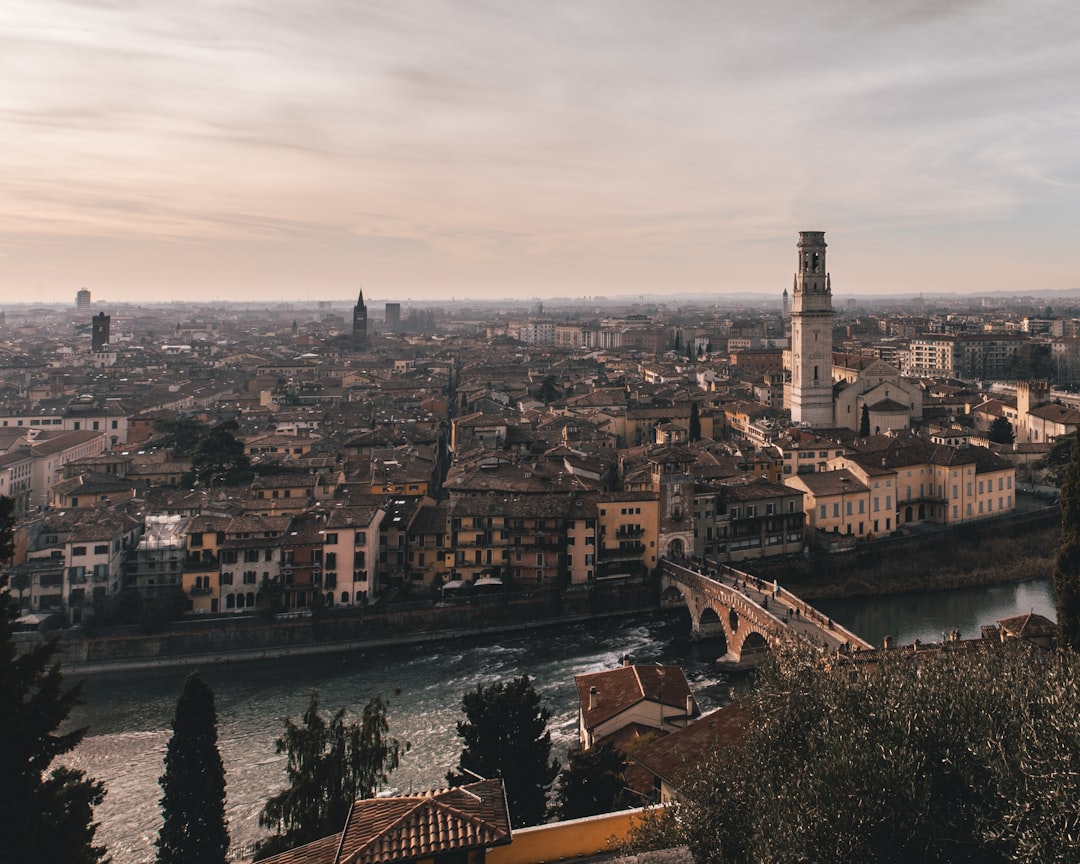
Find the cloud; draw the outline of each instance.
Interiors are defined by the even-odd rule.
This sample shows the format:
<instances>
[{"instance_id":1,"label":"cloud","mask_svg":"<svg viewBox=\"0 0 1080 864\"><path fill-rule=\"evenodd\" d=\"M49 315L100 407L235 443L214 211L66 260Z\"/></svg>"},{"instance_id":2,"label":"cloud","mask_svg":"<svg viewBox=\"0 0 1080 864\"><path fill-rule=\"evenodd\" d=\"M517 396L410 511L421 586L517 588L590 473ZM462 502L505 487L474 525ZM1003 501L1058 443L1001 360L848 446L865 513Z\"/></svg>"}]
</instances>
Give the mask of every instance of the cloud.
<instances>
[{"instance_id":1,"label":"cloud","mask_svg":"<svg viewBox=\"0 0 1080 864\"><path fill-rule=\"evenodd\" d=\"M920 223L942 228L992 222L1006 228L1040 207L1067 221L1077 215L1055 199L1076 185L1080 100L1072 85L1080 75L1080 22L1065 0L877 3L836 0L810 5L781 0L732 8L708 2L643 0L514 4L452 0L293 3L286 0L138 4L12 0L0 43L0 134L3 138L0 230L56 239L119 237L131 245L191 240L228 260L265 242L343 244L348 238L392 280L395 266L411 278L476 280L528 266L555 277L561 265L618 284L621 262L635 262L627 280L663 272L677 257L679 272L700 271L808 224L843 227L866 235Z\"/></svg>"}]
</instances>

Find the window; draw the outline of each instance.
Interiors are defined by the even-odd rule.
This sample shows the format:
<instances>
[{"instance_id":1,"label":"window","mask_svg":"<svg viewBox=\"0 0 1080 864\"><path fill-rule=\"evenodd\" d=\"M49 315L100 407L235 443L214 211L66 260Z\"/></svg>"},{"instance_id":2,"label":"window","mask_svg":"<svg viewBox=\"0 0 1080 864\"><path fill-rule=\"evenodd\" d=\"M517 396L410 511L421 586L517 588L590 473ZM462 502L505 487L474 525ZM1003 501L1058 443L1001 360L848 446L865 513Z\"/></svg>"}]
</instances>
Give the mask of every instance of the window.
<instances>
[{"instance_id":1,"label":"window","mask_svg":"<svg viewBox=\"0 0 1080 864\"><path fill-rule=\"evenodd\" d=\"M338 543L338 534L335 532L329 532L325 534L324 543L332 545Z\"/></svg>"},{"instance_id":2,"label":"window","mask_svg":"<svg viewBox=\"0 0 1080 864\"><path fill-rule=\"evenodd\" d=\"M86 546L73 546L72 549L72 557L85 556L86 554Z\"/></svg>"},{"instance_id":3,"label":"window","mask_svg":"<svg viewBox=\"0 0 1080 864\"><path fill-rule=\"evenodd\" d=\"M94 555L107 555L109 552L109 544L99 544L94 546Z\"/></svg>"},{"instance_id":4,"label":"window","mask_svg":"<svg viewBox=\"0 0 1080 864\"><path fill-rule=\"evenodd\" d=\"M820 518L823 519L827 518L827 505L823 504L820 507Z\"/></svg>"},{"instance_id":5,"label":"window","mask_svg":"<svg viewBox=\"0 0 1080 864\"><path fill-rule=\"evenodd\" d=\"M841 514L840 513L840 503L833 503L833 518L839 518Z\"/></svg>"}]
</instances>

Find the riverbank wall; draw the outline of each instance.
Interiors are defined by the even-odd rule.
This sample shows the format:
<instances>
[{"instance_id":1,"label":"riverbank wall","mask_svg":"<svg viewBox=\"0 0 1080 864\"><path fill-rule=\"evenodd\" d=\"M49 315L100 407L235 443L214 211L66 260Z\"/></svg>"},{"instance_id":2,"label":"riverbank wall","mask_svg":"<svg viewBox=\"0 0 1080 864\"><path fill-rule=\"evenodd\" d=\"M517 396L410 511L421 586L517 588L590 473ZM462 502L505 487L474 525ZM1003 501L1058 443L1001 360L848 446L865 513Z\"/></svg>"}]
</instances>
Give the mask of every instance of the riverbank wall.
<instances>
[{"instance_id":1,"label":"riverbank wall","mask_svg":"<svg viewBox=\"0 0 1080 864\"><path fill-rule=\"evenodd\" d=\"M192 619L175 622L149 634L136 627L114 628L91 636L75 629L55 634L17 634L17 641L25 649L48 638L59 638L59 659L66 671L82 674L259 660L285 656L332 653L363 648L441 640L535 628L557 622L579 621L586 627L589 619L657 610L656 585L646 580L621 580L582 591L535 591L512 597L477 597L437 603L422 601L389 604L365 609L325 610L317 616L293 617L237 616L208 620Z\"/></svg>"},{"instance_id":2,"label":"riverbank wall","mask_svg":"<svg viewBox=\"0 0 1080 864\"><path fill-rule=\"evenodd\" d=\"M806 600L835 599L934 591L1023 581L1050 576L1060 533L1060 510L1053 506L945 529L924 526L908 535L879 539L846 552L740 562L739 568L768 581L775 580Z\"/></svg>"}]
</instances>

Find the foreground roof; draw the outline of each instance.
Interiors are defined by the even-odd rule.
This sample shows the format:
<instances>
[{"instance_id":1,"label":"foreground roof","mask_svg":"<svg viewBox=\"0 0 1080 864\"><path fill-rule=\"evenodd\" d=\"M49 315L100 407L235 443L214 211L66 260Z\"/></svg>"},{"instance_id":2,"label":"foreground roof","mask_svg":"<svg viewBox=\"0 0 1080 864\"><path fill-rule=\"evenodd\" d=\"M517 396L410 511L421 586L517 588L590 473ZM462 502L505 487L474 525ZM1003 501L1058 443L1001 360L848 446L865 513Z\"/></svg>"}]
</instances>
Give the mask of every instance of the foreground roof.
<instances>
[{"instance_id":1,"label":"foreground roof","mask_svg":"<svg viewBox=\"0 0 1080 864\"><path fill-rule=\"evenodd\" d=\"M502 781L494 779L452 788L393 798L359 800L355 802L342 832L265 859L263 864L387 864L410 861L450 852L504 845L511 842L510 824Z\"/></svg>"}]
</instances>

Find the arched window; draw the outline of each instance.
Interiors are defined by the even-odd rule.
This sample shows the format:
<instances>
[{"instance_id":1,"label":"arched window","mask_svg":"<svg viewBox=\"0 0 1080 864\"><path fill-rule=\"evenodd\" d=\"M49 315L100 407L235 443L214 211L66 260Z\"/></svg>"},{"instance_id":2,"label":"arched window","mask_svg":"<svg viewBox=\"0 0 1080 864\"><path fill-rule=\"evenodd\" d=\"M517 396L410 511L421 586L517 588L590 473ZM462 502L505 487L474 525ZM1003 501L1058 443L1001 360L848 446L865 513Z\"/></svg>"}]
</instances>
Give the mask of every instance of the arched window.
<instances>
[{"instance_id":1,"label":"arched window","mask_svg":"<svg viewBox=\"0 0 1080 864\"><path fill-rule=\"evenodd\" d=\"M341 594L341 600L342 604L349 604L349 592L343 591Z\"/></svg>"},{"instance_id":2,"label":"arched window","mask_svg":"<svg viewBox=\"0 0 1080 864\"><path fill-rule=\"evenodd\" d=\"M226 608L231 609L235 608L236 604L236 600L235 595L229 594L226 598Z\"/></svg>"},{"instance_id":3,"label":"arched window","mask_svg":"<svg viewBox=\"0 0 1080 864\"><path fill-rule=\"evenodd\" d=\"M334 597L333 592L327 592L326 597L326 605L329 607L333 606L334 602Z\"/></svg>"},{"instance_id":4,"label":"arched window","mask_svg":"<svg viewBox=\"0 0 1080 864\"><path fill-rule=\"evenodd\" d=\"M255 605L255 596L253 592L248 592L246 596L247 600L247 606L252 609Z\"/></svg>"}]
</instances>

